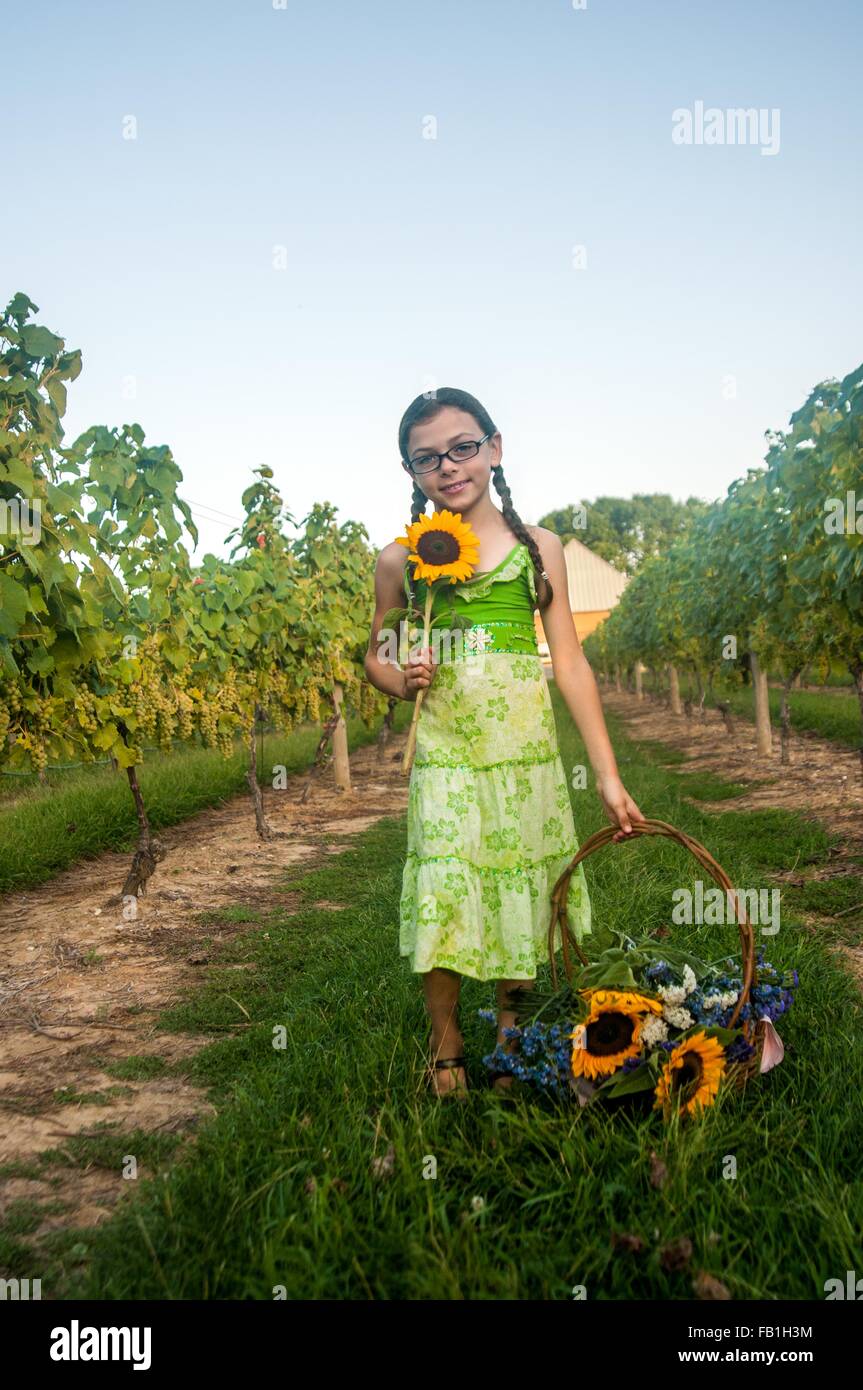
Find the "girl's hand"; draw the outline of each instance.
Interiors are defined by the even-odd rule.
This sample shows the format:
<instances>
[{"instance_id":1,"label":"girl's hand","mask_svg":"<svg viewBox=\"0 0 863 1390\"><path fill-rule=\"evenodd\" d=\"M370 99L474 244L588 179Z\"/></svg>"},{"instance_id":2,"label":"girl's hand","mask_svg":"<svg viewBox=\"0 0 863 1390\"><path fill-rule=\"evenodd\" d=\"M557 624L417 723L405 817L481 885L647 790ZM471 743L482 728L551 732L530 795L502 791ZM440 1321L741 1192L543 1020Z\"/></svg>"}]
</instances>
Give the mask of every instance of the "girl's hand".
<instances>
[{"instance_id":1,"label":"girl's hand","mask_svg":"<svg viewBox=\"0 0 863 1390\"><path fill-rule=\"evenodd\" d=\"M426 647L422 649L418 655L409 657L403 669L404 687L403 699L410 701L415 701L420 690L430 686L439 664L432 659L430 648Z\"/></svg>"},{"instance_id":2,"label":"girl's hand","mask_svg":"<svg viewBox=\"0 0 863 1390\"><path fill-rule=\"evenodd\" d=\"M614 775L597 778L596 788L610 821L620 827L613 837L613 842L618 842L632 833L631 820L645 820L639 809L626 790L619 776Z\"/></svg>"}]
</instances>

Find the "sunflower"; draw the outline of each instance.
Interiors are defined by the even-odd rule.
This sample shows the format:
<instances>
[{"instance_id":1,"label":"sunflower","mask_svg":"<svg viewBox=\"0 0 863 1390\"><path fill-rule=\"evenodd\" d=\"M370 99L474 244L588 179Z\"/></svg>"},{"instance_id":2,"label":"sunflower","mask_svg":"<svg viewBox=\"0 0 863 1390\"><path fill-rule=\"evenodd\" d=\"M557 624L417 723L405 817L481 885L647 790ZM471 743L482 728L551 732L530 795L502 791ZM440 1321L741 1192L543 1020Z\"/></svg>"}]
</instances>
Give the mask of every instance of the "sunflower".
<instances>
[{"instance_id":1,"label":"sunflower","mask_svg":"<svg viewBox=\"0 0 863 1390\"><path fill-rule=\"evenodd\" d=\"M631 992L598 989L581 991L590 1001L590 1012L587 1019L569 1035L573 1040L571 1063L573 1075L592 1079L613 1074L628 1058L638 1055L641 1049L640 1032L643 1016L650 1012L661 1012L661 1006L655 1001Z\"/></svg>"},{"instance_id":2,"label":"sunflower","mask_svg":"<svg viewBox=\"0 0 863 1390\"><path fill-rule=\"evenodd\" d=\"M667 1114L674 1102L679 1104L682 1098L684 1113L691 1114L696 1108L706 1107L714 1102L726 1064L723 1046L717 1038L707 1036L702 1029L685 1039L671 1052L656 1089L655 1108L662 1107Z\"/></svg>"},{"instance_id":3,"label":"sunflower","mask_svg":"<svg viewBox=\"0 0 863 1390\"><path fill-rule=\"evenodd\" d=\"M468 579L477 563L479 540L468 523L462 521L461 515L445 509L431 515L425 514L406 528L406 536L396 538L397 542L408 547L410 551L409 560L415 563L414 580L422 579L431 584L440 577L448 577L452 584Z\"/></svg>"},{"instance_id":4,"label":"sunflower","mask_svg":"<svg viewBox=\"0 0 863 1390\"><path fill-rule=\"evenodd\" d=\"M661 1001L635 992L604 989L581 989L580 994L590 1001L592 1010L600 1008L621 1008L625 1011L638 1012L651 1012L658 1015L662 1014L663 1006Z\"/></svg>"}]
</instances>

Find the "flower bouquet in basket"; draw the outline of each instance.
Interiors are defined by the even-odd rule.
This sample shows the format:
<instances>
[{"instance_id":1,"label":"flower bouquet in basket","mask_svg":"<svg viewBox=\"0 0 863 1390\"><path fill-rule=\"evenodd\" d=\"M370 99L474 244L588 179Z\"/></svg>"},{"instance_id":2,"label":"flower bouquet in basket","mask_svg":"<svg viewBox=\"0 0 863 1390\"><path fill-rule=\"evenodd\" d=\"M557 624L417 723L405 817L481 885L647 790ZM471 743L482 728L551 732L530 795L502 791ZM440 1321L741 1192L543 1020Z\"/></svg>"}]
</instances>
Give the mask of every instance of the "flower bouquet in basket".
<instances>
[{"instance_id":1,"label":"flower bouquet in basket","mask_svg":"<svg viewBox=\"0 0 863 1390\"><path fill-rule=\"evenodd\" d=\"M742 961L727 957L713 962L649 937L635 938L613 930L617 942L590 961L571 932L565 908L570 877L581 860L612 840L616 828L606 827L586 841L553 888L549 943L553 991L519 990L513 1005L518 1023L504 1035L519 1040L515 1054L500 1044L483 1060L492 1071L511 1075L550 1095L576 1098L581 1103L637 1096L670 1118L673 1113L692 1114L712 1105L722 1085L742 1086L749 1077L765 1072L782 1059L784 1050L773 1021L790 1007L798 981L797 971L779 972L755 948L752 928L724 871L698 842L660 820L633 822L634 834L670 836L689 849L729 897L739 928ZM555 954L555 930L559 922L566 982L559 987ZM480 1010L482 1016L495 1020L494 1012ZM570 947L579 960L571 962Z\"/></svg>"}]
</instances>

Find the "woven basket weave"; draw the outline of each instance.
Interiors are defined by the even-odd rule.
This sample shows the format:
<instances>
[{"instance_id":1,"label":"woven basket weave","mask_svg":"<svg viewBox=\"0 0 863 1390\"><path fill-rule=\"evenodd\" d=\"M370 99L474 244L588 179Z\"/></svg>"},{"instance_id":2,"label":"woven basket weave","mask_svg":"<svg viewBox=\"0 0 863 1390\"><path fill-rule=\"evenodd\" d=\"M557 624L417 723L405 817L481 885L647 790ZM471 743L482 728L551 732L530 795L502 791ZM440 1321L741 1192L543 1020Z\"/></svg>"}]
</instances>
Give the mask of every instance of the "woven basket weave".
<instances>
[{"instance_id":1,"label":"woven basket weave","mask_svg":"<svg viewBox=\"0 0 863 1390\"><path fill-rule=\"evenodd\" d=\"M665 822L654 818L640 821L632 820L632 834L617 842L621 846L641 835L668 837L677 842L693 855L720 888L733 892L742 961L742 986L727 1027L736 1028L742 1010L756 981L755 941L752 927L727 874L699 841ZM584 966L591 962L573 933L566 906L570 879L578 865L596 851L613 842L618 826L606 826L586 840L556 882L550 896L552 908L548 936L549 956L554 987L558 989L558 975L555 947L555 929L559 925L564 969L568 982L572 981L572 951ZM744 1038L755 1048L754 1056L735 1066L736 1081L741 1084L760 1067L765 1030L763 1019L754 1025L751 1018L741 1023Z\"/></svg>"}]
</instances>

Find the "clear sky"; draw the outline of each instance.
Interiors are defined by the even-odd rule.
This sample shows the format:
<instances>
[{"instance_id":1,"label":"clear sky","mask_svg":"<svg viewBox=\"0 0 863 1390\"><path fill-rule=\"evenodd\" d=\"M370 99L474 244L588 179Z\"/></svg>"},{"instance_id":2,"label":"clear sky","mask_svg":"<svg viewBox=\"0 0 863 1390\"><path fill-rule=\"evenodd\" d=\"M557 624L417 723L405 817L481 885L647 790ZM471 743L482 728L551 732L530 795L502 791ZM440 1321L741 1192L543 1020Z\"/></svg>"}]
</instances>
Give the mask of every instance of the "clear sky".
<instances>
[{"instance_id":1,"label":"clear sky","mask_svg":"<svg viewBox=\"0 0 863 1390\"><path fill-rule=\"evenodd\" d=\"M503 435L505 473L524 521L583 497L651 490L713 498L764 456L764 430L783 427L818 379L845 374L861 362L861 5L855 0L586 0L390 0L209 0L44 0L4 11L4 194L0 233L3 304L19 289L41 306L38 320L83 350L84 370L70 391L67 441L93 423L140 422L150 443L171 445L200 525L202 548L218 551L234 517L254 467L267 462L296 518L320 499L365 524L376 548L400 534L409 516L410 482L397 461L397 423L413 396L434 386L461 386L484 402ZM675 144L673 112L703 107L763 109L779 151L760 144Z\"/></svg>"}]
</instances>

